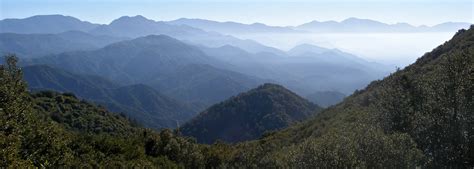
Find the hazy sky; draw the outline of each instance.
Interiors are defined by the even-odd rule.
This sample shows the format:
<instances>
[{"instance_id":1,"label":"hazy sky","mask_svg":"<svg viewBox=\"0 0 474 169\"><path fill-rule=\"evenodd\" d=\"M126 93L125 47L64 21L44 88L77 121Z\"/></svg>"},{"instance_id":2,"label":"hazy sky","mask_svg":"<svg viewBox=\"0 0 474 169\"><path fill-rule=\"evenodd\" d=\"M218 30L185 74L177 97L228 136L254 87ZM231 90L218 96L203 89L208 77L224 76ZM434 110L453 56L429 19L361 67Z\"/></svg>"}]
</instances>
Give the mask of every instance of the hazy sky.
<instances>
[{"instance_id":1,"label":"hazy sky","mask_svg":"<svg viewBox=\"0 0 474 169\"><path fill-rule=\"evenodd\" d=\"M9 18L22 18L42 14L61 14L68 15L96 23L107 23L123 15L141 15L156 20L171 20L183 17L190 18L200 18L221 21L234 21L246 23L260 22L272 25L296 25L315 20L334 20L339 21L349 17L367 18L390 23L405 22L416 25L424 24L431 25L448 21L460 21L473 23L474 5L472 0L272 0L171 0L167 1L163 0L0 0L0 19Z\"/></svg>"}]
</instances>

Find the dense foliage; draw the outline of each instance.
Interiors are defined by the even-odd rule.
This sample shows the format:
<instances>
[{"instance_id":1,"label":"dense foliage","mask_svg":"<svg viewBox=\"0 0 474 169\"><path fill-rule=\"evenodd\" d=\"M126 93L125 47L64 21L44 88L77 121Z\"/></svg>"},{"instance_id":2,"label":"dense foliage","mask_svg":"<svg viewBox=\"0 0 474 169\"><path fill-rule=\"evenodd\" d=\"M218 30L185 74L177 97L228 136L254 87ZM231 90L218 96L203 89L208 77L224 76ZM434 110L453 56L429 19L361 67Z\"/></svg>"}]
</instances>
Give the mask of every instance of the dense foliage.
<instances>
[{"instance_id":1,"label":"dense foliage","mask_svg":"<svg viewBox=\"0 0 474 169\"><path fill-rule=\"evenodd\" d=\"M271 84L267 83L249 91L238 95L211 107L206 110L180 128L180 131L183 135L195 137L198 142L207 143L212 143L217 140L221 140L227 142L238 142L260 138L264 133L281 129L306 119L322 109L301 97L279 85Z\"/></svg>"}]
</instances>

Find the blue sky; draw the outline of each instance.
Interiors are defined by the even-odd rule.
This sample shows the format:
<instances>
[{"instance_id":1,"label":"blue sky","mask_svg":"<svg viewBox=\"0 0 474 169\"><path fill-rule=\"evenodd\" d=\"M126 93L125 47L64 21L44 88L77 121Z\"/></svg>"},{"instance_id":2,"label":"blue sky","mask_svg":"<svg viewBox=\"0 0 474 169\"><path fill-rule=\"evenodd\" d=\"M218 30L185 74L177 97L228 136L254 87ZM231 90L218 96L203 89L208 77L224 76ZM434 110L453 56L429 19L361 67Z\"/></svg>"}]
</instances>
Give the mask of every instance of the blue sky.
<instances>
[{"instance_id":1,"label":"blue sky","mask_svg":"<svg viewBox=\"0 0 474 169\"><path fill-rule=\"evenodd\" d=\"M315 20L334 20L339 21L349 17L367 18L389 23L405 22L416 25L431 25L448 21L473 22L474 13L473 11L474 5L472 0L354 0L230 0L172 0L168 1L162 0L0 0L0 19L9 18L22 18L42 14L62 14L72 16L96 23L107 23L123 15L141 15L156 20L171 20L184 17L189 18L200 18L221 21L234 21L246 23L260 22L272 25L296 25Z\"/></svg>"}]
</instances>

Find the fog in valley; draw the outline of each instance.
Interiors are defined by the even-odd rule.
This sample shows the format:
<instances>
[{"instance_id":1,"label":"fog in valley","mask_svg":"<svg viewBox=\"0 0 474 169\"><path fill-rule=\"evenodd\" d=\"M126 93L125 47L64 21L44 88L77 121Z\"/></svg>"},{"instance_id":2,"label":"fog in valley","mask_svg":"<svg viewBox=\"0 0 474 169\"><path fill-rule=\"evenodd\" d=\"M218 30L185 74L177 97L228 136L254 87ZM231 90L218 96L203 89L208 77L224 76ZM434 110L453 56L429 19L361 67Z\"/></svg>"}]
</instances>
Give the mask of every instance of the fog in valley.
<instances>
[{"instance_id":1,"label":"fog in valley","mask_svg":"<svg viewBox=\"0 0 474 169\"><path fill-rule=\"evenodd\" d=\"M266 45L284 50L288 50L300 44L311 44L327 48L336 48L346 52L354 54L366 60L383 64L395 70L395 67L403 67L414 62L418 58L426 52L431 51L432 49L448 40L453 36L455 32L425 32L423 33L272 33L250 34L233 34L234 36L246 39L252 39Z\"/></svg>"}]
</instances>

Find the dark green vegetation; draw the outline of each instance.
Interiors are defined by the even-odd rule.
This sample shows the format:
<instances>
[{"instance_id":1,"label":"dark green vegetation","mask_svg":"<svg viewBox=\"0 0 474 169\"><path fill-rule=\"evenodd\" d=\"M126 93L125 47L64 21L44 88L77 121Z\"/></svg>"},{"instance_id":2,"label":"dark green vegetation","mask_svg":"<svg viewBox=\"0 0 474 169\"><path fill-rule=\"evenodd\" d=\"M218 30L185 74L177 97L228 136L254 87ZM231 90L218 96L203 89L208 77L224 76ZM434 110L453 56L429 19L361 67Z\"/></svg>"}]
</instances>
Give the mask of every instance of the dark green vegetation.
<instances>
[{"instance_id":1,"label":"dark green vegetation","mask_svg":"<svg viewBox=\"0 0 474 169\"><path fill-rule=\"evenodd\" d=\"M77 96L102 105L115 112L120 112L137 121L144 126L157 129L162 128L175 128L178 124L183 123L195 115L196 110L187 105L168 97L145 85L138 84L134 85L122 86L99 76L85 75L80 75L43 65L28 66L23 68L24 75L24 79L28 82L29 88L35 91L42 90L52 90L62 92L68 92L75 93Z\"/></svg>"},{"instance_id":2,"label":"dark green vegetation","mask_svg":"<svg viewBox=\"0 0 474 169\"><path fill-rule=\"evenodd\" d=\"M322 109L281 86L273 84L265 84L257 88L230 98L227 100L212 106L184 125L179 130L183 135L195 137L198 142L207 143L212 143L217 140L221 140L227 142L238 142L260 138L266 132L270 132L284 128L308 118Z\"/></svg>"},{"instance_id":3,"label":"dark green vegetation","mask_svg":"<svg viewBox=\"0 0 474 169\"><path fill-rule=\"evenodd\" d=\"M474 27L468 30L461 30L449 41L423 56L415 63L394 73L382 80L373 82L364 89L356 92L337 105L324 110L312 119L295 125L282 131L268 133L262 139L231 145L217 143L210 145L200 145L189 139L177 137L170 130L164 130L158 133L135 127L123 117L111 114L100 108L78 100L70 94L57 94L45 92L32 95L26 91L26 85L22 80L22 73L15 65L16 59L7 59L8 64L0 66L0 125L0 167L19 167L32 166L57 168L61 166L95 166L118 167L122 165L141 167L152 165L161 168L337 168L414 168L418 166L425 168L470 168L474 167L474 47Z\"/></svg>"}]
</instances>

